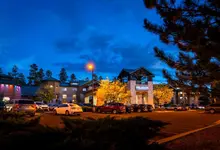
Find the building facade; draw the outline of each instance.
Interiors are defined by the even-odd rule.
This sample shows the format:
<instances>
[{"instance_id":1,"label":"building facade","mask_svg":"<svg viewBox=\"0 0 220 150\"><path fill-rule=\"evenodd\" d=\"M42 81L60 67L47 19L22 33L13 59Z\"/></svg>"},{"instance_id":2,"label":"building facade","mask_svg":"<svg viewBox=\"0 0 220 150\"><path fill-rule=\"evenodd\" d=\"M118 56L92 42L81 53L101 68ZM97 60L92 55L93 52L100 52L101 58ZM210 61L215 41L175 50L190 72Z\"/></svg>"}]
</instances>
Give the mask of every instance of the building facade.
<instances>
[{"instance_id":1,"label":"building facade","mask_svg":"<svg viewBox=\"0 0 220 150\"><path fill-rule=\"evenodd\" d=\"M42 81L42 84L38 87L34 86L30 87L31 86L21 87L24 88L22 95L23 96L28 95L27 93L29 92L29 95L35 95L40 88L47 85L48 86L53 89L53 91L55 95L55 100L58 101L72 102L83 103L89 103L95 105L97 104L96 92L99 86L100 86L100 82L96 80L88 81L82 80L78 80L68 83L60 83L60 81L52 77L51 78L47 78ZM122 82L127 83L127 87L131 92L131 97L129 103L132 104L149 104L154 105L153 98L153 80L154 75L146 69L143 67L141 67L137 69L123 69L118 76L118 80ZM32 91L30 94L30 89L32 89Z\"/></svg>"},{"instance_id":2,"label":"building facade","mask_svg":"<svg viewBox=\"0 0 220 150\"><path fill-rule=\"evenodd\" d=\"M3 100L7 101L11 99L17 99L21 97L21 88L20 86L16 84L15 80L10 76L4 74L0 74L0 95L1 95Z\"/></svg>"},{"instance_id":3,"label":"building facade","mask_svg":"<svg viewBox=\"0 0 220 150\"><path fill-rule=\"evenodd\" d=\"M141 67L137 69L123 69L118 76L118 79L122 82L127 83L128 88L131 92L131 96L130 103L133 104L149 104L154 105L153 96L153 80L152 80L154 76L153 74L143 67Z\"/></svg>"}]
</instances>

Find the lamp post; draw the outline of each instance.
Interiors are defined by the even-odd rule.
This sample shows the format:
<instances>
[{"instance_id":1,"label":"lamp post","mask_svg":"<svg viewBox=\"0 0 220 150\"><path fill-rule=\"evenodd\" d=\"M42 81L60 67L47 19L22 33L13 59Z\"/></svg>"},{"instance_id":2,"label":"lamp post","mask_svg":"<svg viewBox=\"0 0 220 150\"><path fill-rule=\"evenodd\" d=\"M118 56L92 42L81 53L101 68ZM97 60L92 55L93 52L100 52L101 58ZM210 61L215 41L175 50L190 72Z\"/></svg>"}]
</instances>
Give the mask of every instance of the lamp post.
<instances>
[{"instance_id":1,"label":"lamp post","mask_svg":"<svg viewBox=\"0 0 220 150\"><path fill-rule=\"evenodd\" d=\"M94 105L94 82L93 78L94 74L94 64L93 63L89 63L87 64L87 68L90 72L91 70L92 76L92 102Z\"/></svg>"}]
</instances>

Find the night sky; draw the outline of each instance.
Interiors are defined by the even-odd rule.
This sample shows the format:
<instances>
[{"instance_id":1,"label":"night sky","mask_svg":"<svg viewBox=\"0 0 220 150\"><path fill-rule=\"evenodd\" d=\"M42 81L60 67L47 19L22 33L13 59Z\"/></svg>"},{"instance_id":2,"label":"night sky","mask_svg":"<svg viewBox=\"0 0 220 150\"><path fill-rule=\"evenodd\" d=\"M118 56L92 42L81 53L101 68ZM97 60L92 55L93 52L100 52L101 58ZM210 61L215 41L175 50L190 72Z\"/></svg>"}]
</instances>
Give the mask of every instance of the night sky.
<instances>
[{"instance_id":1,"label":"night sky","mask_svg":"<svg viewBox=\"0 0 220 150\"><path fill-rule=\"evenodd\" d=\"M150 11L145 8L142 0L0 0L0 65L5 73L11 70L12 66L15 64L19 67L19 71L28 76L29 64L36 63L41 69L41 66L44 70L51 69L54 77L58 77L59 72L61 67L67 68L68 74L75 73L78 79L83 79L92 75L85 69L85 64L89 61L94 61L96 65L95 73L104 77L108 76L110 78L117 76L122 68L134 69L143 66L156 75L154 81L158 82L165 81L162 76L161 69L167 67L154 56L153 47L157 46L167 51L174 53L176 52L175 48L167 45L161 44L158 37L146 31L143 27L143 21L145 17L156 23L162 23L155 11Z\"/></svg>"}]
</instances>

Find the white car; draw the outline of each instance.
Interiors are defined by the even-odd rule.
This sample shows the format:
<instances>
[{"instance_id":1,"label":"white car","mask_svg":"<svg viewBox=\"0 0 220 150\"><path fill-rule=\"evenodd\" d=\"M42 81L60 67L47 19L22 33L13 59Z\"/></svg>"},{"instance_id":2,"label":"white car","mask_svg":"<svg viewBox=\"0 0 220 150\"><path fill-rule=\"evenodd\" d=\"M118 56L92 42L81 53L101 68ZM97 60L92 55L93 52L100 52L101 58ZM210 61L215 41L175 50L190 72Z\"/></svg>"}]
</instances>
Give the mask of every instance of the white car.
<instances>
[{"instance_id":1,"label":"white car","mask_svg":"<svg viewBox=\"0 0 220 150\"><path fill-rule=\"evenodd\" d=\"M49 111L49 106L48 105L43 103L44 102L35 102L37 110L44 110Z\"/></svg>"},{"instance_id":2,"label":"white car","mask_svg":"<svg viewBox=\"0 0 220 150\"><path fill-rule=\"evenodd\" d=\"M80 107L80 106L76 104L65 103L63 104L58 105L58 107L54 108L54 113L57 114L64 114L66 115L79 114L83 112L82 107Z\"/></svg>"}]
</instances>

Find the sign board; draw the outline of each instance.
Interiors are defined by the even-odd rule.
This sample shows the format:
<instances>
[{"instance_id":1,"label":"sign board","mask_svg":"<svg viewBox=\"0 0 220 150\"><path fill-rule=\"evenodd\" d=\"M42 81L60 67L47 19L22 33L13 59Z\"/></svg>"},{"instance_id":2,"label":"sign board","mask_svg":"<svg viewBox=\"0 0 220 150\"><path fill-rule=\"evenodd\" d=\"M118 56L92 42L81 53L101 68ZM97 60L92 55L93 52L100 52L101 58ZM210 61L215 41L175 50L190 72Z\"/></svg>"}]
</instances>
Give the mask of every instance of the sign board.
<instances>
[{"instance_id":1,"label":"sign board","mask_svg":"<svg viewBox=\"0 0 220 150\"><path fill-rule=\"evenodd\" d=\"M74 82L76 83L72 82L74 83L71 83L71 85L78 85L78 83Z\"/></svg>"},{"instance_id":2,"label":"sign board","mask_svg":"<svg viewBox=\"0 0 220 150\"><path fill-rule=\"evenodd\" d=\"M136 86L136 90L148 90L149 89L148 86Z\"/></svg>"}]
</instances>

